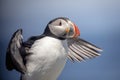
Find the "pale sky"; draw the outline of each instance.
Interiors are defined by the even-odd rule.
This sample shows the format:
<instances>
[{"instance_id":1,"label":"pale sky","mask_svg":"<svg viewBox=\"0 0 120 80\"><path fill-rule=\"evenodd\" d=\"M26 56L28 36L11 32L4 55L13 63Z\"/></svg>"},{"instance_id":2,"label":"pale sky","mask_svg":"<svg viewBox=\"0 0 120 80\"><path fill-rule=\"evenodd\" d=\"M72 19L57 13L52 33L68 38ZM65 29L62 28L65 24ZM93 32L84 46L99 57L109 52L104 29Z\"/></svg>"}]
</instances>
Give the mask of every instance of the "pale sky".
<instances>
[{"instance_id":1,"label":"pale sky","mask_svg":"<svg viewBox=\"0 0 120 80\"><path fill-rule=\"evenodd\" d=\"M120 0L1 0L2 5L1 10L2 11L0 16L1 20L0 39L0 49L1 47L0 53L3 53L0 57L0 65L1 63L0 69L1 73L0 78L0 80L17 80L19 79L19 75L16 71L12 71L10 72L6 70L5 65L5 54L7 46L11 36L18 28L22 28L23 30L23 35L25 40L29 37L35 35L40 35L44 30L48 22L52 19L57 17L64 16L69 18L79 27L81 34L80 38L81 37L86 40L91 42L104 49L101 56L96 58L92 60L87 60L86 62L76 63L72 63L68 61L65 67L65 68L58 79L59 80L120 80L120 62L119 64L120 58L119 59L120 53L120 49L119 51L120 45Z\"/></svg>"}]
</instances>

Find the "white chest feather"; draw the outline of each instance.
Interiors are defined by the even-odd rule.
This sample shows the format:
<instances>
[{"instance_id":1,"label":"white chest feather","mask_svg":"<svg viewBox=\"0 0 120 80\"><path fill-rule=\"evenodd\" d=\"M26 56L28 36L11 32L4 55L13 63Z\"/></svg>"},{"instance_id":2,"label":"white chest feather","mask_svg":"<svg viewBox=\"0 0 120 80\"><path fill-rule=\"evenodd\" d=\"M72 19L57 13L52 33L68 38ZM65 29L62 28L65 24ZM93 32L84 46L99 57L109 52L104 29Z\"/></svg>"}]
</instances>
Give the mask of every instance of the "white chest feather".
<instances>
[{"instance_id":1,"label":"white chest feather","mask_svg":"<svg viewBox=\"0 0 120 80\"><path fill-rule=\"evenodd\" d=\"M39 40L35 41L35 43L34 43L29 51L31 53L33 53L28 57L28 61L26 65L27 69L27 73L23 76L27 78L26 80L56 80L59 75L64 67L66 61L67 55L67 42L65 41L60 40L50 37L46 37L44 38L43 38Z\"/></svg>"}]
</instances>

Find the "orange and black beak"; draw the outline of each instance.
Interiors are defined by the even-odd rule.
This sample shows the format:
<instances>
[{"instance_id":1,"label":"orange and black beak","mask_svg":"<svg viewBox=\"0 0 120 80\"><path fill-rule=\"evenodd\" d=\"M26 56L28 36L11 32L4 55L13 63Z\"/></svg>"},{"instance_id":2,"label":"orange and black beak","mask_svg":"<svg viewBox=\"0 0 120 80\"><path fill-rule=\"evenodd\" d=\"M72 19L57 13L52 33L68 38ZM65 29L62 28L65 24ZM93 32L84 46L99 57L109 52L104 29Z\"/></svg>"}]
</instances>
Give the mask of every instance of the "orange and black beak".
<instances>
[{"instance_id":1,"label":"orange and black beak","mask_svg":"<svg viewBox=\"0 0 120 80\"><path fill-rule=\"evenodd\" d=\"M70 23L70 26L66 28L66 31L65 31L67 34L67 38L78 38L76 37L80 36L80 32L78 27L74 24L72 22L68 22Z\"/></svg>"},{"instance_id":2,"label":"orange and black beak","mask_svg":"<svg viewBox=\"0 0 120 80\"><path fill-rule=\"evenodd\" d=\"M73 38L75 38L79 36L80 36L80 32L78 27L74 24L73 25L74 29L74 33Z\"/></svg>"}]
</instances>

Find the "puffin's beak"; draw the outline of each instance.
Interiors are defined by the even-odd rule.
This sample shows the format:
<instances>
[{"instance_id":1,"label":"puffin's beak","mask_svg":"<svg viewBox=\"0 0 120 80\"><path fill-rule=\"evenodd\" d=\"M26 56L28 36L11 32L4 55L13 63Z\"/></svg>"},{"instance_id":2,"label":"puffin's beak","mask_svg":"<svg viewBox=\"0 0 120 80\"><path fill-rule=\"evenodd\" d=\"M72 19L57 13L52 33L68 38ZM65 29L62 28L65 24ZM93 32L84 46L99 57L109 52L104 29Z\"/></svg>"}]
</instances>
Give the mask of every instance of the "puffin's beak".
<instances>
[{"instance_id":1,"label":"puffin's beak","mask_svg":"<svg viewBox=\"0 0 120 80\"><path fill-rule=\"evenodd\" d=\"M74 24L73 23L74 30L74 34L73 38L75 38L79 36L80 36L80 32L78 27Z\"/></svg>"},{"instance_id":2,"label":"puffin's beak","mask_svg":"<svg viewBox=\"0 0 120 80\"><path fill-rule=\"evenodd\" d=\"M78 38L76 37L80 36L80 32L78 28L74 23L70 22L68 22L72 25L70 29L70 27L67 27L65 31L68 35L70 38Z\"/></svg>"}]
</instances>

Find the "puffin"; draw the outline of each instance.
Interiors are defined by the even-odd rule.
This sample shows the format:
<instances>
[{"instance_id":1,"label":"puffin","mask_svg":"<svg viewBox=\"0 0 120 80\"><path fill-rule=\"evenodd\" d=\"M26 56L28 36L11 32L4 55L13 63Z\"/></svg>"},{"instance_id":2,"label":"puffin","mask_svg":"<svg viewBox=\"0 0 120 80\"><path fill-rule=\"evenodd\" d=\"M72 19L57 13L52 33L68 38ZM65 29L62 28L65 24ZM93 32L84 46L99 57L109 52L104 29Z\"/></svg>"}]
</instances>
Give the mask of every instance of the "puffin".
<instances>
[{"instance_id":1,"label":"puffin","mask_svg":"<svg viewBox=\"0 0 120 80\"><path fill-rule=\"evenodd\" d=\"M15 69L17 71L21 73L20 80L57 80L57 79L62 71L68 59L73 62L78 61L85 61L85 60L94 58L100 55L100 53L102 50L102 49L83 39L79 37L80 35L80 31L78 27L68 18L64 17L59 17L50 21L47 25L43 33L43 34L35 36L30 37L28 40L24 41L23 42L23 38L22 34L23 30L22 29L18 29L12 36L8 45L8 47L6 53L6 68L10 71Z\"/></svg>"}]
</instances>

